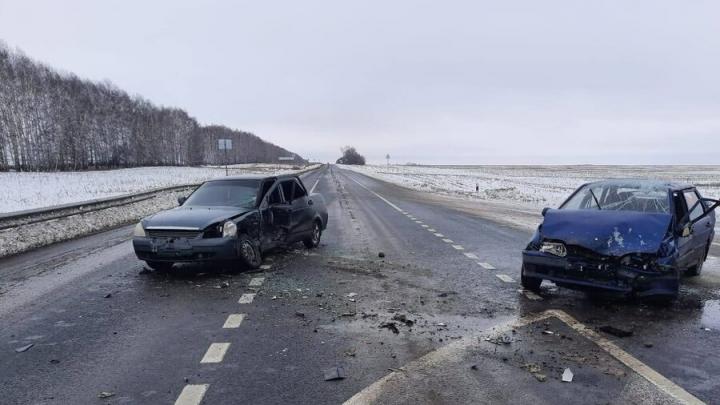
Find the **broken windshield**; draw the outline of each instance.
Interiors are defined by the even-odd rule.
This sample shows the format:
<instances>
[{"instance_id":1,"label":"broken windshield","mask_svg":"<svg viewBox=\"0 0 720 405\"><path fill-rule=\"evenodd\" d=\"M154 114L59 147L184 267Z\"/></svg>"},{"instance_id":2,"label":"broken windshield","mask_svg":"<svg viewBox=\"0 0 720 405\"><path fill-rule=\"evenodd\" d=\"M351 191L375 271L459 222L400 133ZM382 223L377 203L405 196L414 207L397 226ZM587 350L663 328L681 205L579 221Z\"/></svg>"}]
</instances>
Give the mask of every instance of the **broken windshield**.
<instances>
[{"instance_id":1,"label":"broken windshield","mask_svg":"<svg viewBox=\"0 0 720 405\"><path fill-rule=\"evenodd\" d=\"M650 212L655 213L670 213L670 207L667 187L659 184L631 183L594 183L583 186L562 205L560 209L582 209L628 211Z\"/></svg>"}]
</instances>

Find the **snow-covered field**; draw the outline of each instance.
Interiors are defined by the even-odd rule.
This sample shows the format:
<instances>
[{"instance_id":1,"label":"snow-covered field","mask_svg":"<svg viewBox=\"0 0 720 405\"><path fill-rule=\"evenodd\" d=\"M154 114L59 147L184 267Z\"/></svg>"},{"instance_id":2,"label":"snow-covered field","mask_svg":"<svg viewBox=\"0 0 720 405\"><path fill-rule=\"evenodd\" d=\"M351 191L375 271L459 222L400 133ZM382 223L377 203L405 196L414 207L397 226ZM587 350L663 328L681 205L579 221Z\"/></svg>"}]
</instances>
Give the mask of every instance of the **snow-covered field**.
<instances>
[{"instance_id":1,"label":"snow-covered field","mask_svg":"<svg viewBox=\"0 0 720 405\"><path fill-rule=\"evenodd\" d=\"M412 189L447 195L472 200L484 200L530 208L557 207L580 185L586 182L612 178L639 178L662 179L695 184L704 196L712 198L720 198L720 166L511 166L435 166L369 165L367 166L342 166L345 168ZM479 184L479 192L474 191Z\"/></svg>"},{"instance_id":2,"label":"snow-covered field","mask_svg":"<svg viewBox=\"0 0 720 405\"><path fill-rule=\"evenodd\" d=\"M138 168L99 171L71 172L0 172L0 213L4 213L85 201L172 186L198 183L205 180L226 175L224 167L142 167ZM295 171L291 165L264 164L230 165L230 175L256 173L281 174Z\"/></svg>"}]
</instances>

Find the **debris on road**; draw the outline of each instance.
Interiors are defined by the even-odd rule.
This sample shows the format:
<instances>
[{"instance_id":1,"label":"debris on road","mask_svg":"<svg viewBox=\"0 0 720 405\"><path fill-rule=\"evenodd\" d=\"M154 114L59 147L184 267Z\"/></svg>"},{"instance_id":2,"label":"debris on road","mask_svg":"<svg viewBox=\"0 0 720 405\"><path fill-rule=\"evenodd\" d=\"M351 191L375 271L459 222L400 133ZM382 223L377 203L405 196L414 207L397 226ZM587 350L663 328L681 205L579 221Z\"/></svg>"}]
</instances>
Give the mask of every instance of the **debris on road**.
<instances>
[{"instance_id":1,"label":"debris on road","mask_svg":"<svg viewBox=\"0 0 720 405\"><path fill-rule=\"evenodd\" d=\"M384 322L379 325L379 328L386 328L390 330L395 334L399 334L399 330L395 322Z\"/></svg>"},{"instance_id":2,"label":"debris on road","mask_svg":"<svg viewBox=\"0 0 720 405\"><path fill-rule=\"evenodd\" d=\"M324 380L327 381L341 380L347 377L346 376L343 366L337 366L332 368L331 368L324 371Z\"/></svg>"},{"instance_id":3,"label":"debris on road","mask_svg":"<svg viewBox=\"0 0 720 405\"><path fill-rule=\"evenodd\" d=\"M572 382L574 375L570 369L566 367L562 375L562 381L565 382Z\"/></svg>"},{"instance_id":4,"label":"debris on road","mask_svg":"<svg viewBox=\"0 0 720 405\"><path fill-rule=\"evenodd\" d=\"M214 288L219 289L221 289L226 288L230 286L229 282L225 281L220 284L215 286Z\"/></svg>"},{"instance_id":5,"label":"debris on road","mask_svg":"<svg viewBox=\"0 0 720 405\"><path fill-rule=\"evenodd\" d=\"M346 297L351 298L357 296L358 294L354 292L352 292L348 294L347 293Z\"/></svg>"},{"instance_id":6,"label":"debris on road","mask_svg":"<svg viewBox=\"0 0 720 405\"><path fill-rule=\"evenodd\" d=\"M599 328L600 331L613 335L620 338L629 337L633 335L633 331L619 328L609 325L604 325Z\"/></svg>"},{"instance_id":7,"label":"debris on road","mask_svg":"<svg viewBox=\"0 0 720 405\"><path fill-rule=\"evenodd\" d=\"M20 353L25 352L34 346L35 345L31 343L31 344L26 345L15 349L15 352Z\"/></svg>"},{"instance_id":8,"label":"debris on road","mask_svg":"<svg viewBox=\"0 0 720 405\"><path fill-rule=\"evenodd\" d=\"M296 312L295 314L296 316L301 318L305 318L305 314L301 312Z\"/></svg>"},{"instance_id":9,"label":"debris on road","mask_svg":"<svg viewBox=\"0 0 720 405\"><path fill-rule=\"evenodd\" d=\"M384 258L385 257L385 253L381 251L381 252L378 253L378 257L380 258Z\"/></svg>"},{"instance_id":10,"label":"debris on road","mask_svg":"<svg viewBox=\"0 0 720 405\"><path fill-rule=\"evenodd\" d=\"M98 398L103 399L111 398L112 397L116 395L114 394L116 393L103 391L98 394Z\"/></svg>"},{"instance_id":11,"label":"debris on road","mask_svg":"<svg viewBox=\"0 0 720 405\"><path fill-rule=\"evenodd\" d=\"M110 298L112 297L112 293L108 293L104 295L104 298Z\"/></svg>"},{"instance_id":12,"label":"debris on road","mask_svg":"<svg viewBox=\"0 0 720 405\"><path fill-rule=\"evenodd\" d=\"M522 367L524 368L534 376L537 380L541 382L545 382L547 378L545 374L543 374L541 369L537 364L533 363L527 363Z\"/></svg>"},{"instance_id":13,"label":"debris on road","mask_svg":"<svg viewBox=\"0 0 720 405\"><path fill-rule=\"evenodd\" d=\"M408 319L407 319L406 315L402 314L395 314L392 319L392 320L404 323L406 326L411 327L414 325L415 321Z\"/></svg>"},{"instance_id":14,"label":"debris on road","mask_svg":"<svg viewBox=\"0 0 720 405\"><path fill-rule=\"evenodd\" d=\"M352 348L347 350L344 353L345 356L350 357L355 357L356 355L356 349Z\"/></svg>"},{"instance_id":15,"label":"debris on road","mask_svg":"<svg viewBox=\"0 0 720 405\"><path fill-rule=\"evenodd\" d=\"M655 345L653 343L649 342L645 342L644 345L645 348L651 348Z\"/></svg>"},{"instance_id":16,"label":"debris on road","mask_svg":"<svg viewBox=\"0 0 720 405\"><path fill-rule=\"evenodd\" d=\"M483 340L485 341L493 344L500 345L508 345L512 343L512 339L510 336L506 335L499 335L501 336L491 337L487 337Z\"/></svg>"}]
</instances>

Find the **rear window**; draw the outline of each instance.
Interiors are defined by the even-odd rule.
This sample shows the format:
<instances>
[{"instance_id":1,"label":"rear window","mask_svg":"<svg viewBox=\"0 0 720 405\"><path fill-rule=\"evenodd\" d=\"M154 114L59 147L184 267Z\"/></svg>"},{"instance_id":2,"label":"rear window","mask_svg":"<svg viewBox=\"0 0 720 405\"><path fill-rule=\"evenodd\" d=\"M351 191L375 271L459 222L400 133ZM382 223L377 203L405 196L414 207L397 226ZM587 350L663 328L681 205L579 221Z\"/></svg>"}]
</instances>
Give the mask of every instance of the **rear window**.
<instances>
[{"instance_id":1,"label":"rear window","mask_svg":"<svg viewBox=\"0 0 720 405\"><path fill-rule=\"evenodd\" d=\"M591 184L582 187L559 208L564 209L583 209L648 212L657 213L669 213L670 209L668 188L659 185L637 184Z\"/></svg>"}]
</instances>

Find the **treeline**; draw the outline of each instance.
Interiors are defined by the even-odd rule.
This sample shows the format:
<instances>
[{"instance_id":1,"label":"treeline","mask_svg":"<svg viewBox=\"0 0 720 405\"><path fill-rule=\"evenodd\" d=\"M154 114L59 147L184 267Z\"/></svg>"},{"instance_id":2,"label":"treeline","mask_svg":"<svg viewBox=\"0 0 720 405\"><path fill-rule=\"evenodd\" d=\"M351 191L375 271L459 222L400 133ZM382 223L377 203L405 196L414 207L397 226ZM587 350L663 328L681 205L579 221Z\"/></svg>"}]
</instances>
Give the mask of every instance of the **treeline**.
<instances>
[{"instance_id":1,"label":"treeline","mask_svg":"<svg viewBox=\"0 0 720 405\"><path fill-rule=\"evenodd\" d=\"M227 155L228 163L276 162L279 156L292 156L291 152L267 142L252 134L219 126L201 126L183 110L157 106L139 96L133 96L109 83L97 83L81 79L72 74L62 74L0 43L0 170L41 171L103 169L140 166L221 164L225 163L226 154L218 150L218 139L232 139L233 148Z\"/></svg>"}]
</instances>

